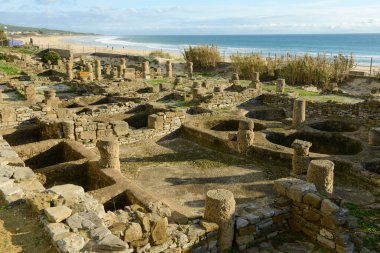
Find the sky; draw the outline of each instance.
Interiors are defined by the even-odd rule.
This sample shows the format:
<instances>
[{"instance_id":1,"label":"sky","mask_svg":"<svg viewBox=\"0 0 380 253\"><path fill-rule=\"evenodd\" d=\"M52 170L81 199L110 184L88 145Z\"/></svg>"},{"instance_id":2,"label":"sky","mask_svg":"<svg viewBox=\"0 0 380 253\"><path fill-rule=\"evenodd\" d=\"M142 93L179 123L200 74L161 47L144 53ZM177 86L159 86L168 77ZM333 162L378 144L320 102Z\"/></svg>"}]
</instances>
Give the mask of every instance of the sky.
<instances>
[{"instance_id":1,"label":"sky","mask_svg":"<svg viewBox=\"0 0 380 253\"><path fill-rule=\"evenodd\" d=\"M0 23L24 26L28 26L112 35L182 35L205 34L209 35L232 34L294 34L347 33L380 33L380 0L304 0L300 1L290 0L173 0L42 0L0 0Z\"/></svg>"}]
</instances>

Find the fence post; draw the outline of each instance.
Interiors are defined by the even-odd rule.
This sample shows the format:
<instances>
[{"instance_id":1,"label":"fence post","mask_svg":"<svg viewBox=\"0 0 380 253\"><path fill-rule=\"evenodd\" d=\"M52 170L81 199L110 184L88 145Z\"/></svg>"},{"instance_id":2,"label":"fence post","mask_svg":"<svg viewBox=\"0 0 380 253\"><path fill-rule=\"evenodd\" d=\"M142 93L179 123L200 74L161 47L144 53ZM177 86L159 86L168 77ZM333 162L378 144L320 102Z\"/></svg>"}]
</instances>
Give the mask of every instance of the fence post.
<instances>
[{"instance_id":1,"label":"fence post","mask_svg":"<svg viewBox=\"0 0 380 253\"><path fill-rule=\"evenodd\" d=\"M373 58L374 57L371 57L370 68L370 77L372 73L372 72Z\"/></svg>"}]
</instances>

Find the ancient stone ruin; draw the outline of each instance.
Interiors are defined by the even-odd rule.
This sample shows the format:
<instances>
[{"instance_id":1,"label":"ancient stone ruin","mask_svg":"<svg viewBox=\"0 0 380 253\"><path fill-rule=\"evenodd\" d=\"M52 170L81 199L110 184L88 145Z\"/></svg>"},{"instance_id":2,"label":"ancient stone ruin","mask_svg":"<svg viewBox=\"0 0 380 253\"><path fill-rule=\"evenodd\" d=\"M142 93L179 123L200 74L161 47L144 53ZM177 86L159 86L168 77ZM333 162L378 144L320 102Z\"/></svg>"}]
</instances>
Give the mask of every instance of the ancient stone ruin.
<instances>
[{"instance_id":1,"label":"ancient stone ruin","mask_svg":"<svg viewBox=\"0 0 380 253\"><path fill-rule=\"evenodd\" d=\"M362 231L357 221L364 222L365 217L357 215L355 210L373 208L377 203L376 190L380 185L379 132L380 102L375 96L355 97L354 103L336 102L326 99L322 92L309 97L301 88L287 84L285 79L274 77L268 81L254 69L248 79L224 67L221 71L205 75L195 72L193 62L163 61L137 56L99 53L87 54L73 54L69 52L56 64L43 64L38 57L15 57L14 64L24 64L26 76L0 77L1 92L0 113L0 193L2 205L18 208L24 205L34 213L40 228L46 232L49 244L58 252L238 252L369 252L374 252L366 239L369 233ZM346 101L354 96L345 96Z\"/></svg>"}]
</instances>

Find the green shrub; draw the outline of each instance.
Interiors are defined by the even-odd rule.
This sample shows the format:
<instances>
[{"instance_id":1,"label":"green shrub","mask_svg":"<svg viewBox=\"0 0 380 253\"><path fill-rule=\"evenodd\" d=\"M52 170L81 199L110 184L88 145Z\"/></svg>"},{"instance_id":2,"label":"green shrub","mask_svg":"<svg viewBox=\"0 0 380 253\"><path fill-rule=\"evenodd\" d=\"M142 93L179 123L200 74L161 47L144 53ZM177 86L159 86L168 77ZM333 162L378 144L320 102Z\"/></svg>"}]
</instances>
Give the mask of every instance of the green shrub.
<instances>
[{"instance_id":1,"label":"green shrub","mask_svg":"<svg viewBox=\"0 0 380 253\"><path fill-rule=\"evenodd\" d=\"M281 76L286 79L286 82L292 85L303 85L312 84L316 86L321 87L333 81L334 82L341 83L347 76L348 72L354 65L354 60L352 56L348 57L341 55L341 54L332 58L329 58L325 55L318 54L317 56L313 57L307 54L303 56L289 56L286 62L281 69Z\"/></svg>"},{"instance_id":2,"label":"green shrub","mask_svg":"<svg viewBox=\"0 0 380 253\"><path fill-rule=\"evenodd\" d=\"M266 60L258 54L243 55L237 54L231 55L231 61L232 67L234 72L238 73L241 78L244 79L251 80L253 77L253 72L260 72L260 78L263 80L272 80L277 78L278 73L278 69L282 63L282 59L274 59L269 56Z\"/></svg>"},{"instance_id":3,"label":"green shrub","mask_svg":"<svg viewBox=\"0 0 380 253\"><path fill-rule=\"evenodd\" d=\"M196 47L188 46L190 47L184 49L183 54L184 59L188 62L192 62L195 70L203 70L214 69L217 65L217 63L221 61L221 58L220 53L217 46L213 45L209 46L210 45L203 45L199 46L194 46Z\"/></svg>"},{"instance_id":4,"label":"green shrub","mask_svg":"<svg viewBox=\"0 0 380 253\"><path fill-rule=\"evenodd\" d=\"M46 53L42 56L42 60L44 63L48 63L49 60L52 64L57 64L58 60L62 59L61 58L59 54L53 51L50 51Z\"/></svg>"},{"instance_id":5,"label":"green shrub","mask_svg":"<svg viewBox=\"0 0 380 253\"><path fill-rule=\"evenodd\" d=\"M163 50L154 50L156 51L152 51L149 55L149 57L154 58L171 58L170 54L162 51Z\"/></svg>"}]
</instances>

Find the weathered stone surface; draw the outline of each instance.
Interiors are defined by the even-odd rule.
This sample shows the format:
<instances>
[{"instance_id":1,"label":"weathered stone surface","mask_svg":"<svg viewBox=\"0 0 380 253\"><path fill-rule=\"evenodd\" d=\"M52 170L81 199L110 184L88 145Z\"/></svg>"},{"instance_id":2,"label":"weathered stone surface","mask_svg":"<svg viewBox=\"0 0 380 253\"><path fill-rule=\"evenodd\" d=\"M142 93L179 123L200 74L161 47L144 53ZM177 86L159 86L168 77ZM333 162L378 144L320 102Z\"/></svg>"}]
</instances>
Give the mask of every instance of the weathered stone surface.
<instances>
[{"instance_id":1,"label":"weathered stone surface","mask_svg":"<svg viewBox=\"0 0 380 253\"><path fill-rule=\"evenodd\" d=\"M249 221L245 219L238 217L236 220L236 228L239 229L240 229L247 226L248 224L249 226Z\"/></svg>"},{"instance_id":2,"label":"weathered stone surface","mask_svg":"<svg viewBox=\"0 0 380 253\"><path fill-rule=\"evenodd\" d=\"M0 188L12 188L13 186L13 182L15 181L12 179L7 178L9 177L0 177Z\"/></svg>"},{"instance_id":3,"label":"weathered stone surface","mask_svg":"<svg viewBox=\"0 0 380 253\"><path fill-rule=\"evenodd\" d=\"M207 233L217 231L219 230L219 228L218 224L212 222L204 221L206 220L201 220L200 223L200 225L204 228Z\"/></svg>"},{"instance_id":4,"label":"weathered stone surface","mask_svg":"<svg viewBox=\"0 0 380 253\"><path fill-rule=\"evenodd\" d=\"M55 207L51 207L44 210L45 213L48 219L52 222L53 222L57 223L62 221L69 217L71 215L72 211L71 209L65 206L59 206Z\"/></svg>"},{"instance_id":5,"label":"weathered stone surface","mask_svg":"<svg viewBox=\"0 0 380 253\"><path fill-rule=\"evenodd\" d=\"M124 234L124 241L126 242L130 242L142 239L143 235L142 229L140 224L131 222L126 224L126 228Z\"/></svg>"},{"instance_id":6,"label":"weathered stone surface","mask_svg":"<svg viewBox=\"0 0 380 253\"><path fill-rule=\"evenodd\" d=\"M16 167L14 171L13 177L17 183L18 182L25 180L31 179L36 177L35 173L29 168L27 167Z\"/></svg>"},{"instance_id":7,"label":"weathered stone surface","mask_svg":"<svg viewBox=\"0 0 380 253\"><path fill-rule=\"evenodd\" d=\"M220 189L216 190L212 190L207 192L206 196L206 200L204 217L205 219L218 224L220 229L219 232L218 248L222 251L229 249L232 246L234 227L235 200L232 192L225 190Z\"/></svg>"},{"instance_id":8,"label":"weathered stone surface","mask_svg":"<svg viewBox=\"0 0 380 253\"><path fill-rule=\"evenodd\" d=\"M167 218L160 218L151 222L151 234L153 242L155 245L159 245L167 241L168 237L167 232L168 221Z\"/></svg>"},{"instance_id":9,"label":"weathered stone surface","mask_svg":"<svg viewBox=\"0 0 380 253\"><path fill-rule=\"evenodd\" d=\"M111 231L107 228L103 226L101 227L100 227L90 230L90 237L94 239L95 240L101 240L108 235L112 234L111 233Z\"/></svg>"},{"instance_id":10,"label":"weathered stone surface","mask_svg":"<svg viewBox=\"0 0 380 253\"><path fill-rule=\"evenodd\" d=\"M307 193L303 198L303 202L317 209L319 209L321 205L322 199L321 197L314 193Z\"/></svg>"},{"instance_id":11,"label":"weathered stone surface","mask_svg":"<svg viewBox=\"0 0 380 253\"><path fill-rule=\"evenodd\" d=\"M315 192L316 190L314 184L304 182L300 184L296 184L292 185L288 191L288 197L293 200L295 201L302 202L303 196L310 192Z\"/></svg>"},{"instance_id":12,"label":"weathered stone surface","mask_svg":"<svg viewBox=\"0 0 380 253\"><path fill-rule=\"evenodd\" d=\"M63 198L68 200L72 198L76 198L80 195L82 195L85 193L83 187L71 184L67 184L63 185L55 186L49 189L49 191L62 196Z\"/></svg>"},{"instance_id":13,"label":"weathered stone surface","mask_svg":"<svg viewBox=\"0 0 380 253\"><path fill-rule=\"evenodd\" d=\"M69 236L71 237L67 237L58 241L57 240L57 245L61 252L66 253L76 253L80 251L85 245L85 242L83 237L81 236Z\"/></svg>"},{"instance_id":14,"label":"weathered stone surface","mask_svg":"<svg viewBox=\"0 0 380 253\"><path fill-rule=\"evenodd\" d=\"M338 206L330 200L328 199L323 199L321 203L321 211L323 215L329 215L335 212L339 211L339 206Z\"/></svg>"},{"instance_id":15,"label":"weathered stone surface","mask_svg":"<svg viewBox=\"0 0 380 253\"><path fill-rule=\"evenodd\" d=\"M75 214L66 219L66 222L69 227L75 232L82 229L91 229L95 227L95 224L93 223L89 220L84 218L80 215L77 213L75 213Z\"/></svg>"},{"instance_id":16,"label":"weathered stone surface","mask_svg":"<svg viewBox=\"0 0 380 253\"><path fill-rule=\"evenodd\" d=\"M70 231L70 230L68 226L62 223L50 223L46 225L46 230L51 238L55 241L62 239L64 238L59 238L64 234L70 235L68 234Z\"/></svg>"},{"instance_id":17,"label":"weathered stone surface","mask_svg":"<svg viewBox=\"0 0 380 253\"><path fill-rule=\"evenodd\" d=\"M106 235L103 239L98 242L99 249L115 251L120 251L124 250L128 248L128 244L127 244L116 236L112 234L108 234L110 235Z\"/></svg>"},{"instance_id":18,"label":"weathered stone surface","mask_svg":"<svg viewBox=\"0 0 380 253\"><path fill-rule=\"evenodd\" d=\"M324 237L320 235L317 236L317 241L321 243L323 245L329 248L330 249L335 249L335 242Z\"/></svg>"},{"instance_id":19,"label":"weathered stone surface","mask_svg":"<svg viewBox=\"0 0 380 253\"><path fill-rule=\"evenodd\" d=\"M147 208L153 213L157 214L162 217L170 217L171 215L171 211L169 207L164 203L160 201L156 202L154 202L148 203L148 204Z\"/></svg>"},{"instance_id":20,"label":"weathered stone surface","mask_svg":"<svg viewBox=\"0 0 380 253\"><path fill-rule=\"evenodd\" d=\"M15 167L6 165L2 165L1 167L0 165L0 177L2 177L11 178L13 174L15 169L17 168Z\"/></svg>"}]
</instances>

